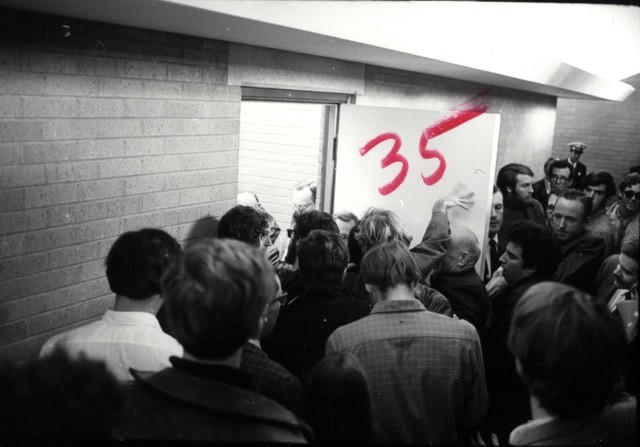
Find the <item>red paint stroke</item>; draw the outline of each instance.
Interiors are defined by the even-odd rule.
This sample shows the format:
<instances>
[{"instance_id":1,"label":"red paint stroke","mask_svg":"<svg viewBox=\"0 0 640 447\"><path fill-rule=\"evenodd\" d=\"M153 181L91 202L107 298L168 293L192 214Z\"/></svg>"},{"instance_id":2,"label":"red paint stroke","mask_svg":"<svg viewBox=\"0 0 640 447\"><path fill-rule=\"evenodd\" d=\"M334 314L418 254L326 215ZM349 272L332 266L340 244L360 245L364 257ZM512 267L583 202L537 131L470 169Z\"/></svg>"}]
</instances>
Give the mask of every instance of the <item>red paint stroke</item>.
<instances>
[{"instance_id":1,"label":"red paint stroke","mask_svg":"<svg viewBox=\"0 0 640 447\"><path fill-rule=\"evenodd\" d=\"M428 187L440 181L444 174L446 169L446 161L438 149L432 148L427 148L429 141L449 131L486 112L489 106L489 100L484 98L491 91L490 87L479 94L473 97L453 109L447 116L425 129L421 136L419 144L419 152L423 159L437 159L439 164L435 171L429 176L425 176L421 174L423 181Z\"/></svg>"},{"instance_id":2,"label":"red paint stroke","mask_svg":"<svg viewBox=\"0 0 640 447\"><path fill-rule=\"evenodd\" d=\"M381 167L384 169L394 163L401 163L402 165L401 169L395 178L388 183L378 188L379 193L382 195L387 195L396 190L403 182L407 176L409 165L407 160L403 155L397 154L401 146L401 139L398 134L391 132L385 132L372 139L359 150L361 157L368 153L371 149L383 142L389 140L394 140L394 143L390 151L381 161Z\"/></svg>"}]
</instances>

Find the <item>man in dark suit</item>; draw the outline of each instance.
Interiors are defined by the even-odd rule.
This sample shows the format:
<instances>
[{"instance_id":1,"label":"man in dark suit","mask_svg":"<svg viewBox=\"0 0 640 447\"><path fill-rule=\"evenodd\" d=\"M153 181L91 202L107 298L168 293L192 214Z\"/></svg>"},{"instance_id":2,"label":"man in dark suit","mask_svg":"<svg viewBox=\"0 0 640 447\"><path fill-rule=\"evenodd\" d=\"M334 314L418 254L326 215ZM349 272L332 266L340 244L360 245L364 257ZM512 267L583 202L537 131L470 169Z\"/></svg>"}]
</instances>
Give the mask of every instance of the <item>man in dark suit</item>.
<instances>
[{"instance_id":1,"label":"man in dark suit","mask_svg":"<svg viewBox=\"0 0 640 447\"><path fill-rule=\"evenodd\" d=\"M447 253L436 267L431 278L431 286L440 292L450 301L454 314L459 318L469 321L479 333L483 330L487 322L489 307L488 295L483 282L475 270L474 266L480 257L480 245L477 237L469 228L459 227L452 227L451 232L449 246Z\"/></svg>"},{"instance_id":2,"label":"man in dark suit","mask_svg":"<svg viewBox=\"0 0 640 447\"><path fill-rule=\"evenodd\" d=\"M525 292L529 287L540 282L550 280L559 261L559 248L551 230L541 224L528 221L520 221L512 225L506 238L508 242L504 253L500 259L503 271L502 275L508 285L506 290L492 300L492 316L489 325L481 335L490 405L482 430L485 434L496 433L500 445L506 445L510 431L518 425L530 419L529 396L527 390L522 384L516 371L515 361L507 347L507 337L514 308Z\"/></svg>"},{"instance_id":3,"label":"man in dark suit","mask_svg":"<svg viewBox=\"0 0 640 447\"><path fill-rule=\"evenodd\" d=\"M573 182L571 186L573 188L578 189L582 186L582 182L586 174L587 170L585 165L579 161L582 154L587 147L585 143L579 142L572 142L568 144L570 152L569 158L567 159L571 164L573 168Z\"/></svg>"},{"instance_id":4,"label":"man in dark suit","mask_svg":"<svg viewBox=\"0 0 640 447\"><path fill-rule=\"evenodd\" d=\"M259 331L268 300L272 298L276 280L271 265L260 250L240 241L226 239L207 239L193 244L186 250L183 264L168 271L162 279L170 328L184 348L184 358L170 357L172 366L157 372L131 371L136 381L127 386L121 437L125 439L205 441L212 442L305 443L308 439L308 428L292 413L276 402L249 390L252 379L240 369L242 349L247 340Z\"/></svg>"},{"instance_id":5,"label":"man in dark suit","mask_svg":"<svg viewBox=\"0 0 640 447\"><path fill-rule=\"evenodd\" d=\"M595 281L600 267L603 261L606 247L605 241L601 237L593 235L590 231L585 228L588 216L591 212L592 206L592 199L582 192L573 189L569 189L559 194L552 217L551 225L560 244L562 257L555 274L554 279L574 286L589 294L593 294L595 290Z\"/></svg>"},{"instance_id":6,"label":"man in dark suit","mask_svg":"<svg viewBox=\"0 0 640 447\"><path fill-rule=\"evenodd\" d=\"M297 243L299 270L305 288L304 292L290 301L281 308L273 331L262 340L262 346L268 355L302 380L315 364L323 358L326 341L331 333L339 327L368 315L369 307L367 302L350 297L342 288L342 281L348 262L348 250L345 242L336 231L315 230Z\"/></svg>"},{"instance_id":7,"label":"man in dark suit","mask_svg":"<svg viewBox=\"0 0 640 447\"><path fill-rule=\"evenodd\" d=\"M543 168L544 172L544 178L532 184L533 192L532 197L540 202L543 208L546 209L548 197L551 192L551 171L550 167L553 162L560 159L553 157L549 157L545 163Z\"/></svg>"}]
</instances>

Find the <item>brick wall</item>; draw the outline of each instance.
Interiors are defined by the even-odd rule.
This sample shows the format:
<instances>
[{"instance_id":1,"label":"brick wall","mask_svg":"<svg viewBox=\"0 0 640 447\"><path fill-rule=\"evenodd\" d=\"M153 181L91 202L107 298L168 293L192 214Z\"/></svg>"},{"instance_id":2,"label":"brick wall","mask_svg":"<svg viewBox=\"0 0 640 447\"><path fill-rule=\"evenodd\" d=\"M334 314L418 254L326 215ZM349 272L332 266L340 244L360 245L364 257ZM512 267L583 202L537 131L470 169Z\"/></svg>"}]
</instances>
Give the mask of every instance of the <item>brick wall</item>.
<instances>
[{"instance_id":1,"label":"brick wall","mask_svg":"<svg viewBox=\"0 0 640 447\"><path fill-rule=\"evenodd\" d=\"M240 90L227 85L228 43L77 20L0 10L0 239L0 356L22 361L37 354L43 342L54 333L95 319L114 303L104 275L104 257L116 237L123 232L149 226L163 228L181 241L198 235L193 224L205 215L219 216L236 202Z\"/></svg>"},{"instance_id":2,"label":"brick wall","mask_svg":"<svg viewBox=\"0 0 640 447\"><path fill-rule=\"evenodd\" d=\"M587 171L602 170L610 172L618 182L629 172L629 166L640 165L640 95L637 90L625 101L621 103L596 100L582 100L558 99L556 130L553 143L553 155L559 157L566 158L569 154L567 143L574 141L581 141L588 145L587 150L583 153L581 160L587 167ZM640 73L623 81L640 90Z\"/></svg>"}]
</instances>

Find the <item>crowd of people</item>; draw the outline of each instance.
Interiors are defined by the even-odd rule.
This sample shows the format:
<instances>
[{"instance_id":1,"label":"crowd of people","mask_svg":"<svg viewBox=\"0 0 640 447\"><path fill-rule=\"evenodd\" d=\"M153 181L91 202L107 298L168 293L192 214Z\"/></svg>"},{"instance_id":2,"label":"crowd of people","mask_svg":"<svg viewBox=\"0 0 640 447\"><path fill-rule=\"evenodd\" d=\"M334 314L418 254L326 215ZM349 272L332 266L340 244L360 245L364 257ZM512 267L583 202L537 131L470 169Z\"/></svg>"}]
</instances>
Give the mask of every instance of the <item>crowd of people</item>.
<instances>
[{"instance_id":1,"label":"crowd of people","mask_svg":"<svg viewBox=\"0 0 640 447\"><path fill-rule=\"evenodd\" d=\"M455 207L469 209L474 195L453 194L436 200L421 240L411 248L411 238L399 217L391 210L370 207L361 218L347 210L332 215L317 209L315 182L302 182L292 194L294 213L285 233L252 192L240 192L237 205L220 217L217 235L181 245L160 228L126 232L115 241L106 259L106 273L116 304L98 321L56 335L43 345L39 359L22 365L0 365L3 406L0 431L6 437L70 437L133 440L181 440L336 444L373 443L560 445L635 445L637 380L638 226L640 199L640 173L629 173L616 186L610 173L595 170L589 173L579 159L586 145L572 142L568 160L550 158L544 166L545 178L534 184L532 168L514 162L499 168L493 192L486 248L469 228L449 225L448 211Z\"/></svg>"}]
</instances>

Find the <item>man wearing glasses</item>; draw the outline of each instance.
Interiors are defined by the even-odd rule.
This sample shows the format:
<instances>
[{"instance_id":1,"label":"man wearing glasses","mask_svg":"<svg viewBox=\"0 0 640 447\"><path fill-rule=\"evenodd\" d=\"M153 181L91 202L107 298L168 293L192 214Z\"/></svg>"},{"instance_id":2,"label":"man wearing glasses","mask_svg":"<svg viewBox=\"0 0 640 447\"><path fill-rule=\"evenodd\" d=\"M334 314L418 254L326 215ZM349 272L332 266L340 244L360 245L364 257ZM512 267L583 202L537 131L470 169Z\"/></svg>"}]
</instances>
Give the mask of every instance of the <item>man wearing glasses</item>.
<instances>
[{"instance_id":1,"label":"man wearing glasses","mask_svg":"<svg viewBox=\"0 0 640 447\"><path fill-rule=\"evenodd\" d=\"M579 142L572 142L568 144L570 151L570 155L567 161L571 164L573 173L573 184L570 186L573 188L579 189L582 185L583 180L586 175L586 166L582 163L579 160L583 152L587 147L585 143Z\"/></svg>"},{"instance_id":2,"label":"man wearing glasses","mask_svg":"<svg viewBox=\"0 0 640 447\"><path fill-rule=\"evenodd\" d=\"M567 160L555 160L550 167L550 174L551 192L558 194L566 190L571 186L574 175L573 165Z\"/></svg>"},{"instance_id":3,"label":"man wearing glasses","mask_svg":"<svg viewBox=\"0 0 640 447\"><path fill-rule=\"evenodd\" d=\"M638 218L640 207L640 174L636 173L630 173L619 183L620 196L620 200L614 203L607 211L609 217L614 228L615 240L615 247L614 252L619 252L619 248L625 240L638 236Z\"/></svg>"}]
</instances>

